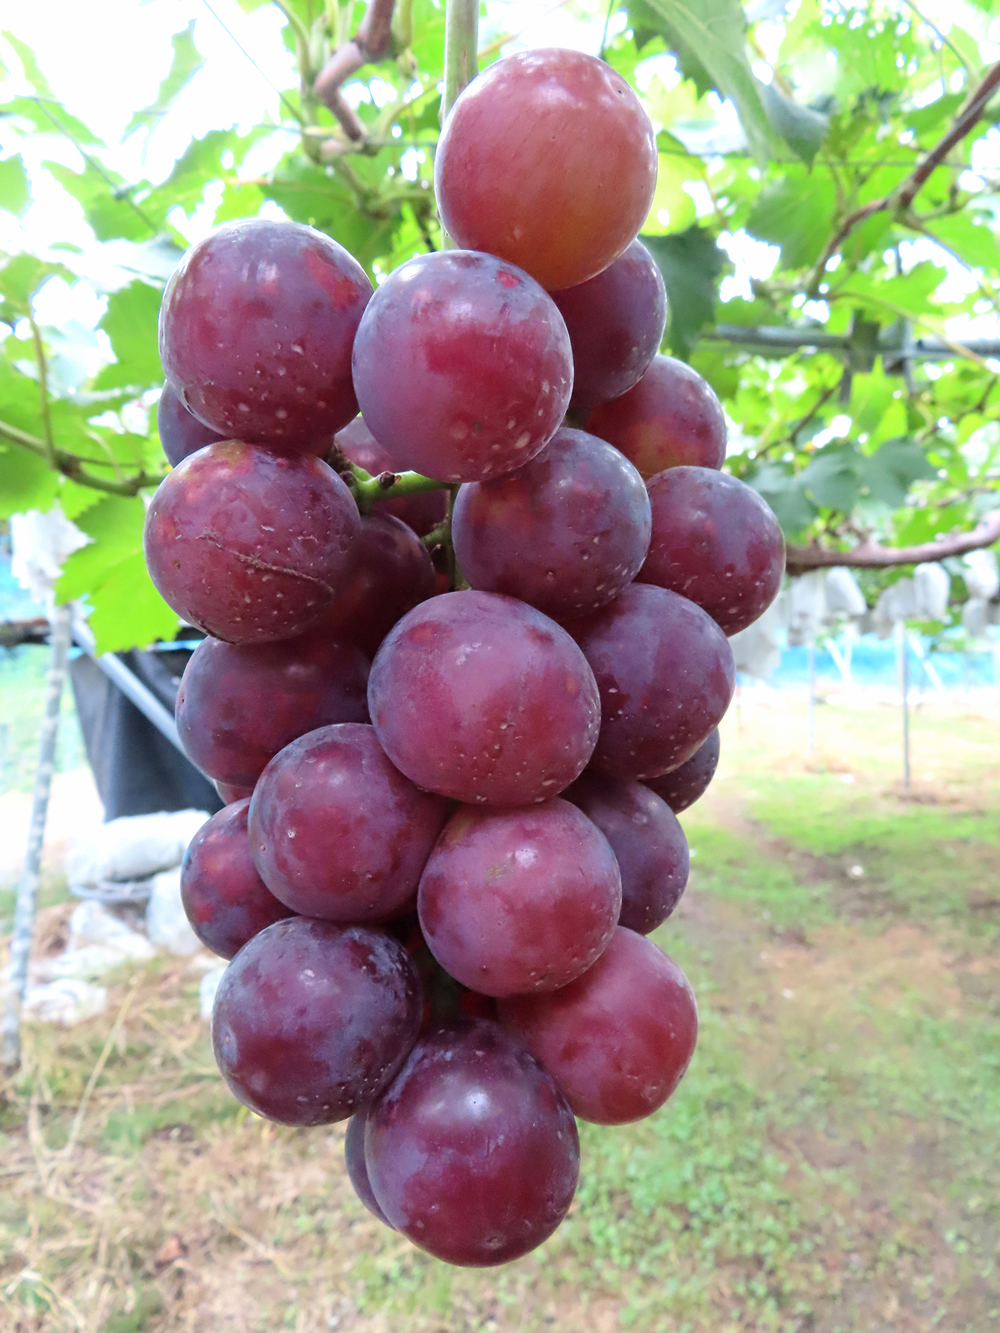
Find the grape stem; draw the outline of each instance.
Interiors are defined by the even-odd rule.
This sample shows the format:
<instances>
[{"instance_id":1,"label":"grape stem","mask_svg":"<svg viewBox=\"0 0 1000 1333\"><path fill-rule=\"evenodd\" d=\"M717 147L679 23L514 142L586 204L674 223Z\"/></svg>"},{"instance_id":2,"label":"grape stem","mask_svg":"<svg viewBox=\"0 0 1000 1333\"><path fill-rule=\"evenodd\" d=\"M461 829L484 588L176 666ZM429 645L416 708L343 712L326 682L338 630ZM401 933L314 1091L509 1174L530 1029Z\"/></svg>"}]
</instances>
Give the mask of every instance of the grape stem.
<instances>
[{"instance_id":1,"label":"grape stem","mask_svg":"<svg viewBox=\"0 0 1000 1333\"><path fill-rule=\"evenodd\" d=\"M447 483L441 482L412 471L397 473L386 471L374 476L352 463L350 470L352 487L360 510L363 514L369 512L373 501L448 489Z\"/></svg>"},{"instance_id":2,"label":"grape stem","mask_svg":"<svg viewBox=\"0 0 1000 1333\"><path fill-rule=\"evenodd\" d=\"M444 89L442 107L442 123L444 123L462 90L475 76L478 71L478 38L479 0L447 0L445 23L444 69Z\"/></svg>"}]
</instances>

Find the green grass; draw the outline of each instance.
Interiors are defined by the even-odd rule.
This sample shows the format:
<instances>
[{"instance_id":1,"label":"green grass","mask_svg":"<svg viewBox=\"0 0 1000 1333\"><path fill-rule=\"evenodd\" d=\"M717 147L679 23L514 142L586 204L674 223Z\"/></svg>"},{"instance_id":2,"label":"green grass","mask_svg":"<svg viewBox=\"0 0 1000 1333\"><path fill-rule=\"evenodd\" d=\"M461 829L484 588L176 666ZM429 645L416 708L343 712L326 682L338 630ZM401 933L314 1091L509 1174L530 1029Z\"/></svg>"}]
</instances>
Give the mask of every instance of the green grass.
<instances>
[{"instance_id":1,"label":"green grass","mask_svg":"<svg viewBox=\"0 0 1000 1333\"><path fill-rule=\"evenodd\" d=\"M344 1186L336 1134L268 1129L239 1108L207 1073L207 1034L192 1017L195 982L179 963L137 971L136 1017L106 1066L84 1137L87 1179L104 1171L120 1211L100 1223L119 1255L110 1330L160 1333L218 1325L211 1294L254 1287L239 1328L315 1330L347 1299L346 1328L472 1333L631 1328L667 1333L855 1333L942 1329L957 1333L998 1333L1000 1318L1000 992L997 822L1000 800L982 718L919 731L914 741L934 752L936 785L916 801L900 798L886 753L892 718L839 713L839 742L857 778L843 782L844 758L829 740L811 772L766 715L725 736L723 769L710 797L683 816L694 854L690 893L656 938L687 971L699 997L702 1030L692 1068L665 1109L644 1123L613 1129L581 1125L582 1175L568 1220L539 1252L501 1270L450 1270L372 1223ZM43 1089L45 1142L57 1150L129 983L124 979L105 1018L70 1033L38 1033L18 1101L4 1111L4 1155L19 1149L26 1097ZM58 1258L59 1206L34 1190L0 1212L0 1247L14 1239L45 1281L86 1308L100 1226L93 1219L94 1248ZM191 1263L205 1286L181 1296L147 1257L173 1232L209 1237ZM53 1304L38 1285L16 1300Z\"/></svg>"},{"instance_id":2,"label":"green grass","mask_svg":"<svg viewBox=\"0 0 1000 1333\"><path fill-rule=\"evenodd\" d=\"M33 784L38 752L38 735L42 717L49 649L42 645L23 645L14 649L0 649L0 795L8 791L29 791ZM72 692L68 679L62 700L56 760L56 772L68 771L79 767L86 762L82 735L72 698Z\"/></svg>"}]
</instances>

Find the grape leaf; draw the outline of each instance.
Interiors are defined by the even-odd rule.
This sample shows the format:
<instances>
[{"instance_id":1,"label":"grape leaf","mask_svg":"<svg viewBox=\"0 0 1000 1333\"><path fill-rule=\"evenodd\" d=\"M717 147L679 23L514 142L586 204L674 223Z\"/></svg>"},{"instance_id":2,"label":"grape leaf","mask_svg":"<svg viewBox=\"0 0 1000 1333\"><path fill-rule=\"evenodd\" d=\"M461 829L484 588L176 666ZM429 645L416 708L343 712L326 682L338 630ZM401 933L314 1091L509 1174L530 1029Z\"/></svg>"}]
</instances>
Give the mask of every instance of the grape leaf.
<instances>
[{"instance_id":1,"label":"grape leaf","mask_svg":"<svg viewBox=\"0 0 1000 1333\"><path fill-rule=\"evenodd\" d=\"M644 235L640 238L649 250L663 275L668 299L668 342L672 353L686 360L702 326L713 321L716 296L715 281L721 273L727 258L708 230L694 226L683 232L662 236Z\"/></svg>"},{"instance_id":2,"label":"grape leaf","mask_svg":"<svg viewBox=\"0 0 1000 1333\"><path fill-rule=\"evenodd\" d=\"M913 482L919 479L929 479L936 475L924 452L916 442L904 438L887 441L871 456L865 460L863 475L864 483L872 497L894 508L903 504Z\"/></svg>"},{"instance_id":3,"label":"grape leaf","mask_svg":"<svg viewBox=\"0 0 1000 1333\"><path fill-rule=\"evenodd\" d=\"M28 204L30 197L28 180L21 156L16 154L0 162L0 208L19 216Z\"/></svg>"},{"instance_id":4,"label":"grape leaf","mask_svg":"<svg viewBox=\"0 0 1000 1333\"><path fill-rule=\"evenodd\" d=\"M810 462L798 475L798 486L820 506L847 513L852 509L861 492L861 478L864 461L863 457L852 443L828 444L814 454Z\"/></svg>"},{"instance_id":5,"label":"grape leaf","mask_svg":"<svg viewBox=\"0 0 1000 1333\"><path fill-rule=\"evenodd\" d=\"M14 513L24 512L30 509L47 510L55 499L59 485L59 475L50 469L44 458L24 448L14 445L6 445L0 442L0 519L5 519Z\"/></svg>"},{"instance_id":6,"label":"grape leaf","mask_svg":"<svg viewBox=\"0 0 1000 1333\"><path fill-rule=\"evenodd\" d=\"M160 85L156 98L145 108L134 113L123 134L123 139L140 127L148 128L156 123L155 119L171 107L180 93L194 75L206 63L194 43L195 22L192 18L184 30L171 37L174 54L170 70Z\"/></svg>"},{"instance_id":7,"label":"grape leaf","mask_svg":"<svg viewBox=\"0 0 1000 1333\"><path fill-rule=\"evenodd\" d=\"M108 334L117 360L115 364L104 368L98 375L95 384L98 389L113 388L129 385L144 388L160 383L163 377L159 357L157 332L161 291L142 282L135 282L108 297L108 308L99 325Z\"/></svg>"},{"instance_id":8,"label":"grape leaf","mask_svg":"<svg viewBox=\"0 0 1000 1333\"><path fill-rule=\"evenodd\" d=\"M760 85L760 94L764 107L772 126L795 153L807 166L811 166L817 153L825 138L829 127L829 120L827 116L796 103L772 85Z\"/></svg>"},{"instance_id":9,"label":"grape leaf","mask_svg":"<svg viewBox=\"0 0 1000 1333\"><path fill-rule=\"evenodd\" d=\"M780 247L782 268L799 269L813 263L819 256L830 233L830 221L836 205L836 191L832 180L827 176L810 177L802 168L792 170L766 186L751 209L746 226L757 237Z\"/></svg>"},{"instance_id":10,"label":"grape leaf","mask_svg":"<svg viewBox=\"0 0 1000 1333\"><path fill-rule=\"evenodd\" d=\"M778 140L761 98L758 84L751 71L745 48L746 21L738 0L644 0L641 11L651 21L655 18L658 32L676 52L682 72L693 80L702 92L713 86L724 97L731 98L737 109L742 126L755 156L763 163L776 150Z\"/></svg>"}]
</instances>

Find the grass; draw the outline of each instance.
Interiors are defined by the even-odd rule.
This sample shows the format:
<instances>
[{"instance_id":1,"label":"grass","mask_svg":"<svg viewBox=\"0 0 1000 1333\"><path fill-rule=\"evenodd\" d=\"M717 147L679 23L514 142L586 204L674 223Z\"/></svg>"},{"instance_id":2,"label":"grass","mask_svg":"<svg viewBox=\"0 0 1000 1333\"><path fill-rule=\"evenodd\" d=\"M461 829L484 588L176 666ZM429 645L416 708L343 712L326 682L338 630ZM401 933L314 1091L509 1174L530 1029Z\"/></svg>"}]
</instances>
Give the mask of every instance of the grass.
<instances>
[{"instance_id":1,"label":"grass","mask_svg":"<svg viewBox=\"0 0 1000 1333\"><path fill-rule=\"evenodd\" d=\"M266 1125L237 1106L218 1082L196 1000L199 975L187 962L164 961L112 978L108 1013L74 1030L31 1029L23 1074L8 1088L0 1117L0 1326L19 1333L64 1329L140 1333L371 1331L661 1330L665 1333L923 1333L994 1333L1000 1326L1000 988L997 818L1000 798L992 716L922 713L914 720L915 791L898 789L896 716L881 709L821 709L817 755L803 756L804 713L785 699L774 707L748 703L725 730L723 766L709 795L683 817L694 854L691 885L678 913L656 937L692 977L702 1010L699 1049L689 1074L667 1107L646 1122L613 1130L581 1125L583 1176L569 1219L539 1252L499 1271L449 1270L373 1222L353 1197L342 1173L342 1127L302 1132ZM87 1098L88 1079L105 1051L104 1069Z\"/></svg>"},{"instance_id":2,"label":"grass","mask_svg":"<svg viewBox=\"0 0 1000 1333\"><path fill-rule=\"evenodd\" d=\"M8 791L30 791L33 784L38 752L38 736L42 715L45 678L49 662L49 650L46 646L23 645L13 649L0 649L0 796ZM68 679L62 702L55 771L61 772L76 768L85 762L83 739L73 702Z\"/></svg>"}]
</instances>

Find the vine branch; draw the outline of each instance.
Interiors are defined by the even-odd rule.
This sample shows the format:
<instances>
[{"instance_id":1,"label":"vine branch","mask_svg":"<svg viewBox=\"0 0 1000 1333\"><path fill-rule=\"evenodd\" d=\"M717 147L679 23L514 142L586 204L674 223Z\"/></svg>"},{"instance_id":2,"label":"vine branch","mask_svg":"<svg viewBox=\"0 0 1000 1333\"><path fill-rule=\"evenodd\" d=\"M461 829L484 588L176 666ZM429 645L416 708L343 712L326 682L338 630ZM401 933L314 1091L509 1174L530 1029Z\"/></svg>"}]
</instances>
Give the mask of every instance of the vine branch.
<instances>
[{"instance_id":1,"label":"vine branch","mask_svg":"<svg viewBox=\"0 0 1000 1333\"><path fill-rule=\"evenodd\" d=\"M789 546L786 553L786 570L792 576L814 569L844 566L855 568L878 569L940 561L944 558L958 556L990 546L1000 540L1000 510L995 510L983 518L972 530L943 537L937 540L907 547L885 547L875 540L867 539L850 550L831 550L813 546L803 547Z\"/></svg>"},{"instance_id":2,"label":"vine branch","mask_svg":"<svg viewBox=\"0 0 1000 1333\"><path fill-rule=\"evenodd\" d=\"M335 50L313 82L314 95L327 106L351 140L356 143L366 139L366 127L352 107L345 100L341 90L344 83L366 64L383 59L390 51L392 44L392 22L396 0L370 0L355 36Z\"/></svg>"},{"instance_id":3,"label":"vine branch","mask_svg":"<svg viewBox=\"0 0 1000 1333\"><path fill-rule=\"evenodd\" d=\"M55 470L77 484L109 494L124 497L133 497L145 488L157 486L163 478L163 474L150 474L143 470L133 476L117 481L105 479L88 471L82 458L5 422L0 420L0 438L25 449L41 457Z\"/></svg>"},{"instance_id":4,"label":"vine branch","mask_svg":"<svg viewBox=\"0 0 1000 1333\"><path fill-rule=\"evenodd\" d=\"M817 261L807 289L815 296L829 260L839 252L844 242L855 228L868 218L891 207L897 216L905 216L920 190L938 166L942 164L951 150L971 131L982 116L991 97L1000 85L1000 62L996 62L988 71L958 114L951 128L939 142L913 170L900 186L883 197L860 207L847 215Z\"/></svg>"}]
</instances>

